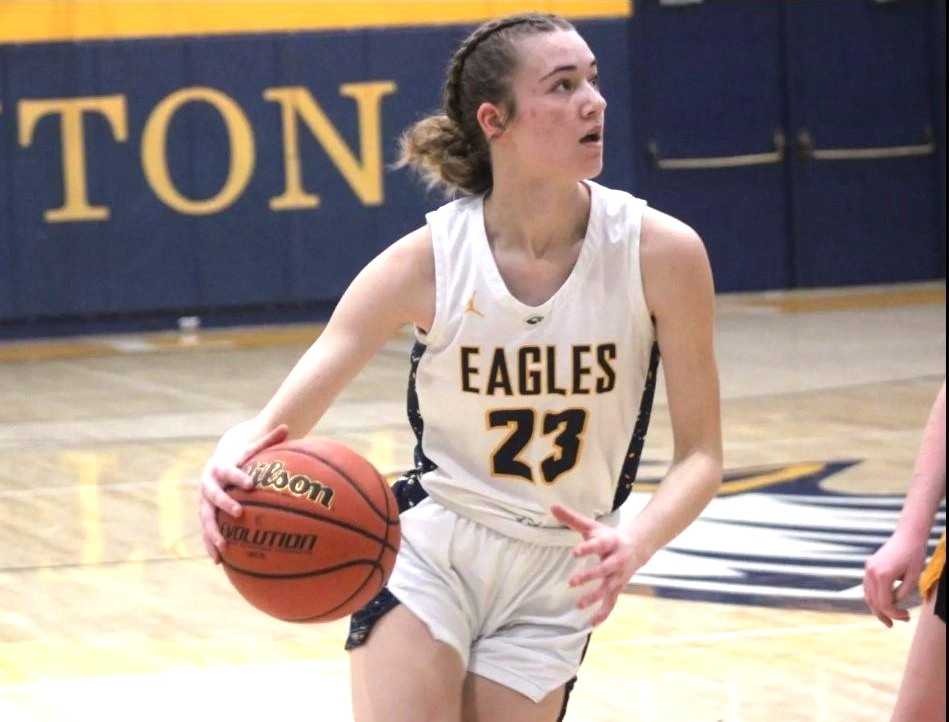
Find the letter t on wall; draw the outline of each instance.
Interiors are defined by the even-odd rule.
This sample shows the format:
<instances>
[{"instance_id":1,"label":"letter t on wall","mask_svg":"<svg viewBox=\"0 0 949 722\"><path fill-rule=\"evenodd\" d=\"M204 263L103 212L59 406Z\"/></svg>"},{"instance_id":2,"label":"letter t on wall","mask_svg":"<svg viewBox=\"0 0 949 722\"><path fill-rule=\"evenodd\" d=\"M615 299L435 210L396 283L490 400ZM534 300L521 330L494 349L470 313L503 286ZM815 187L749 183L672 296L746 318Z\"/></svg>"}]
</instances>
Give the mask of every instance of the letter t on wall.
<instances>
[{"instance_id":1,"label":"letter t on wall","mask_svg":"<svg viewBox=\"0 0 949 722\"><path fill-rule=\"evenodd\" d=\"M18 107L19 143L22 148L32 144L34 130L38 121L47 115L56 114L61 116L61 142L64 188L64 202L62 207L45 211L44 217L47 222L85 221L108 220L110 213L107 207L90 205L87 197L85 142L83 124L83 113L96 112L105 116L117 141L124 142L128 139L126 101L123 95L112 95L61 99L21 100Z\"/></svg>"}]
</instances>

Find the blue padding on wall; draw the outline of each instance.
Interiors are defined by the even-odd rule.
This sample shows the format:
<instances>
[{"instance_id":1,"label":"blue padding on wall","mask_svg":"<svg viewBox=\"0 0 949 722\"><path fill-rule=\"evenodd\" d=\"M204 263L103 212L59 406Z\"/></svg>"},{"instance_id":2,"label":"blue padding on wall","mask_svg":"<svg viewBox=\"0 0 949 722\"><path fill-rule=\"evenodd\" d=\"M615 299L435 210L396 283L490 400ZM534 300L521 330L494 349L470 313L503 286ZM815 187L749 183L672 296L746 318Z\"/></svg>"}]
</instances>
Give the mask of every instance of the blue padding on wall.
<instances>
[{"instance_id":1,"label":"blue padding on wall","mask_svg":"<svg viewBox=\"0 0 949 722\"><path fill-rule=\"evenodd\" d=\"M58 207L63 203L61 125L58 117L48 116L36 122L30 148L14 147L12 159L4 173L9 182L8 191L12 196L11 208L14 221L11 235L17 247L15 264L10 270L14 282L18 287L18 312L27 315L44 315L61 313L68 309L80 315L112 307L108 278L113 271L110 256L110 238L105 225L97 223L46 223L43 218L44 210ZM6 52L9 107L5 102L3 124L17 127L15 102L25 99L42 99L104 94L97 57L89 49L68 45L10 47ZM86 162L89 200L95 205L111 197L112 184L106 181L128 151L127 146L116 145L110 127L102 116L86 116L84 125L87 144Z\"/></svg>"},{"instance_id":2,"label":"blue padding on wall","mask_svg":"<svg viewBox=\"0 0 949 722\"><path fill-rule=\"evenodd\" d=\"M201 296L196 263L198 240L196 230L203 221L175 214L158 201L145 179L141 159L141 137L147 118L159 102L173 92L192 83L186 45L168 40L139 45L120 43L95 45L103 86L114 92L126 93L129 139L126 144L105 143L97 147L89 143L90 151L113 161L104 175L97 176L100 183L104 177L110 181L99 197L111 207L111 218L107 223L83 223L109 240L108 255L112 272L108 280L111 293L109 308L133 311L195 305ZM166 155L170 174L183 192L194 192L190 169L194 144L189 139L193 129L192 119L186 107L170 122ZM62 228L67 237L78 224L67 224ZM68 314L69 302L65 298L59 312ZM48 182L45 188L56 187Z\"/></svg>"},{"instance_id":3,"label":"blue padding on wall","mask_svg":"<svg viewBox=\"0 0 949 722\"><path fill-rule=\"evenodd\" d=\"M321 196L321 208L310 211L293 211L279 215L299 215L290 234L291 243L286 258L293 264L290 270L293 299L336 299L376 249L373 217L378 211L378 206L364 206L312 136L301 136L300 149L306 189ZM290 36L279 41L278 66L282 85L303 85L309 88L329 117L334 119L347 145L358 154L357 113L354 101L339 94L339 86L345 83L394 79L392 71L378 76L368 75L368 42L365 30L349 33L325 34L316 39L305 36ZM398 92L381 98L382 118L401 102ZM284 176L281 166L278 177Z\"/></svg>"},{"instance_id":4,"label":"blue padding on wall","mask_svg":"<svg viewBox=\"0 0 949 722\"><path fill-rule=\"evenodd\" d=\"M11 169L12 156L16 141L14 124L9 122L9 115L15 111L15 105L8 90L7 74L9 50L0 45L0 112L7 115L6 123L0 115L0 319L17 316L17 285L15 277L17 243L11 206L12 194L10 187L14 180Z\"/></svg>"},{"instance_id":5,"label":"blue padding on wall","mask_svg":"<svg viewBox=\"0 0 949 722\"><path fill-rule=\"evenodd\" d=\"M200 292L199 306L217 307L247 303L286 302L293 297L290 252L295 243L290 215L269 210L269 199L279 195L284 188L283 151L279 105L262 97L266 88L292 84L284 81L280 43L275 39L247 38L217 38L190 43L187 49L190 84L200 83L224 93L236 101L253 129L256 167L247 187L235 202L225 210L210 216L190 219ZM219 160L227 157L228 144L225 126L218 112L196 103L190 130L192 141L191 171L196 195L206 197L217 192L225 181L226 172ZM316 65L312 73L313 93L321 104L329 100L325 85L315 82L323 75ZM305 151L310 140L308 132L301 128L301 150ZM304 187L313 190L313 180L304 176ZM315 227L323 219L314 216ZM316 216L321 210L307 212Z\"/></svg>"},{"instance_id":6,"label":"blue padding on wall","mask_svg":"<svg viewBox=\"0 0 949 722\"><path fill-rule=\"evenodd\" d=\"M933 111L936 141L940 147L937 157L937 187L939 191L937 198L937 243L941 249L939 265L944 271L946 267L947 205L947 145L946 140L947 130L946 126L947 104L947 52L946 37L947 31L946 0L937 0L934 5L933 16L934 39L932 51L934 65L933 92Z\"/></svg>"}]
</instances>

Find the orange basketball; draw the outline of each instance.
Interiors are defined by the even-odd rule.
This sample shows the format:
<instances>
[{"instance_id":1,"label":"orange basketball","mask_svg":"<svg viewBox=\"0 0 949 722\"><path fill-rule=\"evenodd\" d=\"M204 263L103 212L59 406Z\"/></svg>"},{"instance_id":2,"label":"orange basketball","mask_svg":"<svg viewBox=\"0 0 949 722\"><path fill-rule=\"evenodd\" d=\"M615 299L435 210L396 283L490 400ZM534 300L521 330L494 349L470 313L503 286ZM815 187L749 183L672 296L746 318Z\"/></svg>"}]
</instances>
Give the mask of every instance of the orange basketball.
<instances>
[{"instance_id":1,"label":"orange basketball","mask_svg":"<svg viewBox=\"0 0 949 722\"><path fill-rule=\"evenodd\" d=\"M252 491L231 487L227 492L244 507L242 515L236 519L218 509L217 523L227 543L221 561L232 584L249 603L270 615L288 621L324 622L347 616L370 601L385 584L393 568L400 543L400 533L397 504L387 483L367 460L341 444L321 437L284 443L261 451L242 467L256 483Z\"/></svg>"}]
</instances>

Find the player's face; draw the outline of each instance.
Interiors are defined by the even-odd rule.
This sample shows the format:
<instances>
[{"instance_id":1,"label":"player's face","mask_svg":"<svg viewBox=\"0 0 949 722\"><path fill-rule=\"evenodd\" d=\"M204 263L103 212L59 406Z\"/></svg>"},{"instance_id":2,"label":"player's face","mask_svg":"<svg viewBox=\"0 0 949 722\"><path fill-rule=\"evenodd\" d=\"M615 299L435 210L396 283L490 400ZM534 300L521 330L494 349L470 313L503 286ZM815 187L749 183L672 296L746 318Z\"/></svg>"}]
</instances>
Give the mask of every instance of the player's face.
<instances>
[{"instance_id":1,"label":"player's face","mask_svg":"<svg viewBox=\"0 0 949 722\"><path fill-rule=\"evenodd\" d=\"M596 177L601 172L603 161L603 136L606 102L600 92L595 57L585 41L575 31L559 31L522 38L518 46L521 62L512 79L512 89L517 105L516 115L505 130L505 145L516 154L519 166L535 176L576 179Z\"/></svg>"}]
</instances>

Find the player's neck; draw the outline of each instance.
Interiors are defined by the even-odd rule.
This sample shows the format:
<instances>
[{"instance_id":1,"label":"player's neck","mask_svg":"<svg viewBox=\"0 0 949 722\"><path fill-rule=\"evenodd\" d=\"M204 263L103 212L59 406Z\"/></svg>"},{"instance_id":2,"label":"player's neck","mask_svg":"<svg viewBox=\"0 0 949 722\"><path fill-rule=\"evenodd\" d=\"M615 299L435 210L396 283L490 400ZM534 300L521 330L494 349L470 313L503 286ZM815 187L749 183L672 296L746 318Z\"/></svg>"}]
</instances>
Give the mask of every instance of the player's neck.
<instances>
[{"instance_id":1,"label":"player's neck","mask_svg":"<svg viewBox=\"0 0 949 722\"><path fill-rule=\"evenodd\" d=\"M537 183L518 183L499 179L485 201L485 226L492 247L519 248L537 259L581 241L586 231L590 210L590 192L585 184L579 183L566 186Z\"/></svg>"}]
</instances>

